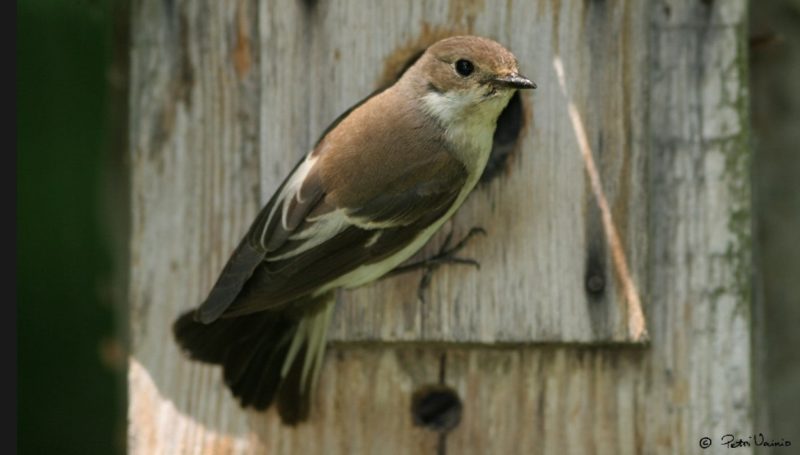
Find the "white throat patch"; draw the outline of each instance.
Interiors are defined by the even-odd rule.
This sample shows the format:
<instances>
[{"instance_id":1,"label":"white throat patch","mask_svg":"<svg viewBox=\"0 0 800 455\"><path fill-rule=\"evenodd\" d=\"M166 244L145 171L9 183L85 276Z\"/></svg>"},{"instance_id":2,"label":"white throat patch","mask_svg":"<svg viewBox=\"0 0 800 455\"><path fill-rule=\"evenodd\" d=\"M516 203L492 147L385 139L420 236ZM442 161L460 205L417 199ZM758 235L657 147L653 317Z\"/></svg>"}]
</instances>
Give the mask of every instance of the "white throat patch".
<instances>
[{"instance_id":1,"label":"white throat patch","mask_svg":"<svg viewBox=\"0 0 800 455\"><path fill-rule=\"evenodd\" d=\"M457 92L431 92L425 95L422 99L427 112L441 122L446 129L445 137L454 147L455 152L471 174L482 170L490 152L497 118L510 99L512 92L508 94L485 99L485 94L479 87L474 89Z\"/></svg>"}]
</instances>

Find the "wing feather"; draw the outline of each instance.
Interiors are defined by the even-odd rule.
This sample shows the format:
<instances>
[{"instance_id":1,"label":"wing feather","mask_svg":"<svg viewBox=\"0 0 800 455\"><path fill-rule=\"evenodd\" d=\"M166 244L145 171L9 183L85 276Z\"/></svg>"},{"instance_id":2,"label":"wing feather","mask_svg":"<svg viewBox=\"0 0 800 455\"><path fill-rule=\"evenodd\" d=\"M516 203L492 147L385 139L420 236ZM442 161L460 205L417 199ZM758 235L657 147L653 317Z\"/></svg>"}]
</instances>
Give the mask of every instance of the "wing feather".
<instances>
[{"instance_id":1,"label":"wing feather","mask_svg":"<svg viewBox=\"0 0 800 455\"><path fill-rule=\"evenodd\" d=\"M223 314L228 317L237 316L280 306L304 296L312 294L315 290L362 265L378 262L405 247L426 227L443 216L455 202L465 182L466 171L447 176L434 187L425 182L403 191L379 195L370 203L357 209L330 207L324 198L317 204L322 215L306 218L304 223L297 227L281 246L269 252L242 290L236 300ZM374 224L365 220L375 220Z\"/></svg>"},{"instance_id":2,"label":"wing feather","mask_svg":"<svg viewBox=\"0 0 800 455\"><path fill-rule=\"evenodd\" d=\"M324 286L360 266L385 259L415 240L416 236L447 213L456 202L467 181L468 171L450 152L439 136L423 137L425 131L432 132L438 130L424 127L425 119L417 113L391 110L392 115L415 115L410 119L393 121L389 123L412 125L417 142L405 143L396 141L397 135L361 128L368 120L369 112L360 107L342 119L340 126L327 132L311 153L301 160L257 217L245 238L231 257L217 283L197 313L202 322L276 308L310 295ZM388 91L376 97L391 96ZM344 130L355 132L359 134L345 134Z\"/></svg>"}]
</instances>

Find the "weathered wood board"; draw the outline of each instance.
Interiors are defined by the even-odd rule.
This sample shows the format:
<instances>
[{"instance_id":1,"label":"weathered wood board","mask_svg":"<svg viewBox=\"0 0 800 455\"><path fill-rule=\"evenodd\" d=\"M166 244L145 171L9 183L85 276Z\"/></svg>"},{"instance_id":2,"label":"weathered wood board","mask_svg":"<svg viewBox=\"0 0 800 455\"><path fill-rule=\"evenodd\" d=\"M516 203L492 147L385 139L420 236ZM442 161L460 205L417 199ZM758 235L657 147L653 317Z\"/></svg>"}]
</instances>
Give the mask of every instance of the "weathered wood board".
<instances>
[{"instance_id":1,"label":"weathered wood board","mask_svg":"<svg viewBox=\"0 0 800 455\"><path fill-rule=\"evenodd\" d=\"M129 449L133 453L433 453L443 446L453 453L696 453L700 437L733 434L752 431L749 296L749 203L744 0L631 2L569 1L509 2L203 1L134 1L132 26L131 145L132 180L130 421ZM490 231L464 251L482 262L482 269L452 268L437 269L424 303L416 301L417 274L398 277L342 295L311 422L294 431L281 426L273 412L263 415L241 411L222 384L219 370L184 360L171 340L170 323L179 313L198 304L257 211L326 125L347 107L393 77L413 54L438 38L453 33L474 33L494 38L510 47L540 89L523 97L524 124L517 143L498 176L475 191L450 226L459 234L478 224ZM570 100L581 114L631 276L645 309L651 343L632 346L626 301L568 110ZM462 397L462 423L444 438L411 424L411 394L421 386L440 381L442 355L445 359L444 380ZM586 293L589 271L598 271L606 285L598 298ZM568 96L560 89L554 65L557 58L563 65Z\"/></svg>"}]
</instances>

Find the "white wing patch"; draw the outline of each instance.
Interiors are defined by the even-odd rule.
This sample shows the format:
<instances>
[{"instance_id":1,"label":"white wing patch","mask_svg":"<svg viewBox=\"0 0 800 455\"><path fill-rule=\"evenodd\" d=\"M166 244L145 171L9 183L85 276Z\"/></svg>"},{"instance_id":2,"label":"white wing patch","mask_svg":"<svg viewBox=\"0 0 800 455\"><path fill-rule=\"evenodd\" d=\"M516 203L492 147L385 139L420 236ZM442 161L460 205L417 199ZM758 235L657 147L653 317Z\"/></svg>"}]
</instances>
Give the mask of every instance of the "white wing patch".
<instances>
[{"instance_id":1,"label":"white wing patch","mask_svg":"<svg viewBox=\"0 0 800 455\"><path fill-rule=\"evenodd\" d=\"M378 241L381 236L383 232L382 231L378 231L370 237L367 241L364 246L368 248L374 245Z\"/></svg>"},{"instance_id":2,"label":"white wing patch","mask_svg":"<svg viewBox=\"0 0 800 455\"><path fill-rule=\"evenodd\" d=\"M320 245L331 239L349 227L354 226L366 230L376 230L375 234L369 238L364 247L370 247L376 243L383 231L381 229L399 226L391 221L375 223L349 216L347 209L338 209L319 216L306 218L310 225L304 229L291 235L288 239L295 241L300 240L305 242L292 250L279 255L266 256L265 260L269 262L283 260L296 256Z\"/></svg>"},{"instance_id":3,"label":"white wing patch","mask_svg":"<svg viewBox=\"0 0 800 455\"><path fill-rule=\"evenodd\" d=\"M339 209L314 218L306 220L313 222L307 228L290 236L289 240L305 240L301 245L294 249L285 253L278 255L268 256L264 259L269 262L283 260L300 254L320 245L334 237L353 224L345 214L343 210Z\"/></svg>"},{"instance_id":4,"label":"white wing patch","mask_svg":"<svg viewBox=\"0 0 800 455\"><path fill-rule=\"evenodd\" d=\"M319 158L308 154L302 164L297 168L281 191L278 197L278 201L272 208L263 227L259 242L263 248L267 248L267 241L266 237L268 228L272 223L273 218L276 214L279 207L281 208L281 224L284 230L288 230L288 212L291 200L295 199L299 202L303 202L300 191L305 180L318 159Z\"/></svg>"},{"instance_id":5,"label":"white wing patch","mask_svg":"<svg viewBox=\"0 0 800 455\"><path fill-rule=\"evenodd\" d=\"M303 242L290 251L275 255L266 255L265 260L269 262L284 260L306 252L326 242L351 226L356 226L362 229L373 230L396 226L396 224L389 221L378 223L371 222L367 219L363 219L350 216L347 209L338 209L313 217L309 217L304 220L310 224L306 228L289 236L287 240ZM292 205L293 199L300 203L304 202L301 193L304 182L319 158L309 154L303 162L291 176L279 194L277 203L273 206L264 225L260 238L261 245L266 249L269 242L267 231L280 210L281 227L288 232L296 226L289 226L289 209ZM379 237L375 236L373 242L377 241Z\"/></svg>"}]
</instances>

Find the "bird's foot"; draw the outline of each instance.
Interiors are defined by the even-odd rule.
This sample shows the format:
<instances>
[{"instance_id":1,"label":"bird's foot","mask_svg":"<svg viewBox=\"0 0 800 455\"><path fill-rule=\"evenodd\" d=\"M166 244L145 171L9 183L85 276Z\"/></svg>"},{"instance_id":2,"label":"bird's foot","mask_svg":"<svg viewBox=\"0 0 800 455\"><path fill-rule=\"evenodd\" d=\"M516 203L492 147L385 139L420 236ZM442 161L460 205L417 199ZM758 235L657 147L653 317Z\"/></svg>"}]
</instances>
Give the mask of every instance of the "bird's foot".
<instances>
[{"instance_id":1,"label":"bird's foot","mask_svg":"<svg viewBox=\"0 0 800 455\"><path fill-rule=\"evenodd\" d=\"M433 273L440 266L446 264L453 264L472 265L480 270L480 263L474 259L458 257L456 254L465 247L471 238L479 234L486 235L486 231L480 227L473 227L459 242L451 246L453 231L448 234L438 252L432 257L416 262L398 267L391 271L387 276L391 276L421 269L424 270L418 289L418 296L420 300L424 302L424 291L429 287Z\"/></svg>"}]
</instances>

